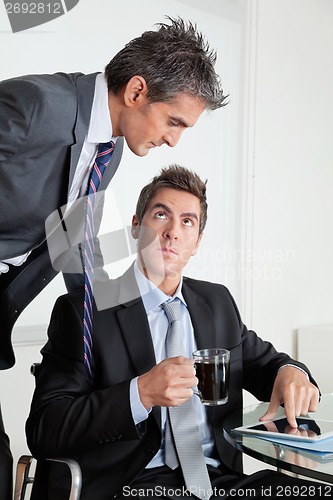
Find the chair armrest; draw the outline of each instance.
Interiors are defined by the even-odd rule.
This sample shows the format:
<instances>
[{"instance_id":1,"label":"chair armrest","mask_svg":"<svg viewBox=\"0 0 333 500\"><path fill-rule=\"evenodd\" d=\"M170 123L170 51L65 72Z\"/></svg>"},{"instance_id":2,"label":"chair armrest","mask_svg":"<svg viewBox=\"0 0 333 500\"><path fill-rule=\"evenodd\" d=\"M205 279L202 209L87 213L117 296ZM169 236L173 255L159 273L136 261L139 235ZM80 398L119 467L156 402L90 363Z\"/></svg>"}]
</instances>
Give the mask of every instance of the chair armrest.
<instances>
[{"instance_id":1,"label":"chair armrest","mask_svg":"<svg viewBox=\"0 0 333 500\"><path fill-rule=\"evenodd\" d=\"M14 496L14 500L22 500L25 498L26 488L28 484L32 484L34 480L34 477L29 475L31 465L34 459L32 456L24 455L19 458L16 471L16 475ZM80 465L74 460L60 457L60 458L45 459L48 461L62 463L68 466L71 476L71 489L69 495L69 500L78 500L80 499L82 483L82 475Z\"/></svg>"},{"instance_id":2,"label":"chair armrest","mask_svg":"<svg viewBox=\"0 0 333 500\"><path fill-rule=\"evenodd\" d=\"M81 469L79 465L76 461L72 459L62 458L53 458L51 459L47 459L47 461L62 463L66 464L69 467L71 475L71 488L70 493L69 500L79 500L80 498L82 482L82 478Z\"/></svg>"}]
</instances>

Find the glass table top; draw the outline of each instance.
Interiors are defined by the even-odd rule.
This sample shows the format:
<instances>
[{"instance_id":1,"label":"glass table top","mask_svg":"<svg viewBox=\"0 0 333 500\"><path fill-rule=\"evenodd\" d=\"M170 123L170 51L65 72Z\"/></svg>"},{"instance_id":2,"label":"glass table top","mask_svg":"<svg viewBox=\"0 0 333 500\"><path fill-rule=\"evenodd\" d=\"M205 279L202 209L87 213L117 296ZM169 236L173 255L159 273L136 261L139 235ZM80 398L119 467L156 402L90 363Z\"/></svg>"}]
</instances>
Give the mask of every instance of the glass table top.
<instances>
[{"instance_id":1,"label":"glass table top","mask_svg":"<svg viewBox=\"0 0 333 500\"><path fill-rule=\"evenodd\" d=\"M224 421L224 433L227 440L235 447L244 453L263 462L288 471L322 481L333 483L333 457L329 458L323 458L319 454L306 450L276 443L253 436L247 436L234 432L233 429L241 425L249 425L256 422L265 412L269 403L259 403L255 405L243 409L243 422L240 418L239 413L232 414ZM318 410L314 413L308 414L312 418L326 420L333 420L333 393L323 395L318 406ZM284 411L281 407L276 416L284 416Z\"/></svg>"}]
</instances>

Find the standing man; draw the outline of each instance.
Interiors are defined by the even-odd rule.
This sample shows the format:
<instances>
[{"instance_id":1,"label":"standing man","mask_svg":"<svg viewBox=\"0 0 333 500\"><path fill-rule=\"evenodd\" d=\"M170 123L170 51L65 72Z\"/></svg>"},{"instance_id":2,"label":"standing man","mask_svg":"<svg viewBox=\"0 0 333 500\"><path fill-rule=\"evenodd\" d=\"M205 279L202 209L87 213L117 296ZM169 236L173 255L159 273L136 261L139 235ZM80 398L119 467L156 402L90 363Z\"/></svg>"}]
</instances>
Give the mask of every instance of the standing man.
<instances>
[{"instance_id":1,"label":"standing man","mask_svg":"<svg viewBox=\"0 0 333 500\"><path fill-rule=\"evenodd\" d=\"M220 108L225 100L219 79L214 70L216 56L193 24L169 18L169 24L159 24L157 31L148 31L128 43L107 65L104 73L85 75L80 73L24 76L0 82L0 312L1 320L0 343L0 369L7 369L15 363L11 340L11 331L18 316L29 303L58 274L51 263L45 230L45 221L50 217L54 224L49 231L51 235L62 229L66 232L66 218L77 199L85 195L89 174L101 144L113 141L111 159L101 180L99 191L105 190L116 170L121 158L124 138L135 155L144 156L153 148L165 144L171 147L175 146L185 128L194 126L203 110ZM10 498L10 479L5 464L9 460L2 460L0 468L1 500ZM68 290L74 290L84 282L76 280L77 276L68 274L65 280ZM0 424L0 447L8 457L7 438ZM95 250L97 262L101 262L97 243Z\"/></svg>"}]
</instances>

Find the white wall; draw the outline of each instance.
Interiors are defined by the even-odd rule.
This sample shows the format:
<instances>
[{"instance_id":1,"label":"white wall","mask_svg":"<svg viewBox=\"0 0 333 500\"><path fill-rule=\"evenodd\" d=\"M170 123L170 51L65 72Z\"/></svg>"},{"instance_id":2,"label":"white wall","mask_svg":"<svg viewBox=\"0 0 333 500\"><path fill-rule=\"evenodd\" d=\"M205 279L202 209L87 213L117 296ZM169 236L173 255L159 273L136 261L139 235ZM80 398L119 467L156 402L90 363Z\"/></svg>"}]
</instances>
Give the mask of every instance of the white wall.
<instances>
[{"instance_id":1,"label":"white wall","mask_svg":"<svg viewBox=\"0 0 333 500\"><path fill-rule=\"evenodd\" d=\"M247 270L249 278L244 287L246 298L243 303L247 321L282 350L293 353L293 332L300 327L333 323L333 234L332 229L333 203L333 150L332 131L333 101L332 94L333 82L332 33L333 3L328 0L260 0L251 2L253 44L249 58L251 71L248 85L251 101L247 130L249 138L244 176L247 198L245 209L247 225L246 249L250 252ZM333 345L322 345L320 337L313 338L313 356L320 357L321 349L331 349Z\"/></svg>"}]
</instances>

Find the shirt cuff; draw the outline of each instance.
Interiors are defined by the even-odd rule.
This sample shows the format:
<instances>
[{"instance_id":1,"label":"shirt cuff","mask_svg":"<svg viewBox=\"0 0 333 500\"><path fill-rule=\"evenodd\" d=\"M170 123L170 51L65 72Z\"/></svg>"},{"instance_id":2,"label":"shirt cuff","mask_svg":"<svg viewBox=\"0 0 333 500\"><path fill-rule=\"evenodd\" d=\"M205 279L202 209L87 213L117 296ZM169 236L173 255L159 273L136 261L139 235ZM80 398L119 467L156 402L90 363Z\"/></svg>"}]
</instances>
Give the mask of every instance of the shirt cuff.
<instances>
[{"instance_id":1,"label":"shirt cuff","mask_svg":"<svg viewBox=\"0 0 333 500\"><path fill-rule=\"evenodd\" d=\"M277 373L279 373L281 369L283 369L285 367L292 367L297 369L304 373L306 375L308 382L309 380L309 376L307 372L303 369L298 366L291 363L286 363L288 364L285 364L279 368Z\"/></svg>"},{"instance_id":2,"label":"shirt cuff","mask_svg":"<svg viewBox=\"0 0 333 500\"><path fill-rule=\"evenodd\" d=\"M139 394L137 381L138 377L135 378L130 381L130 403L132 414L133 419L136 425L147 419L151 410L150 408L148 412L145 407L142 405Z\"/></svg>"}]
</instances>

